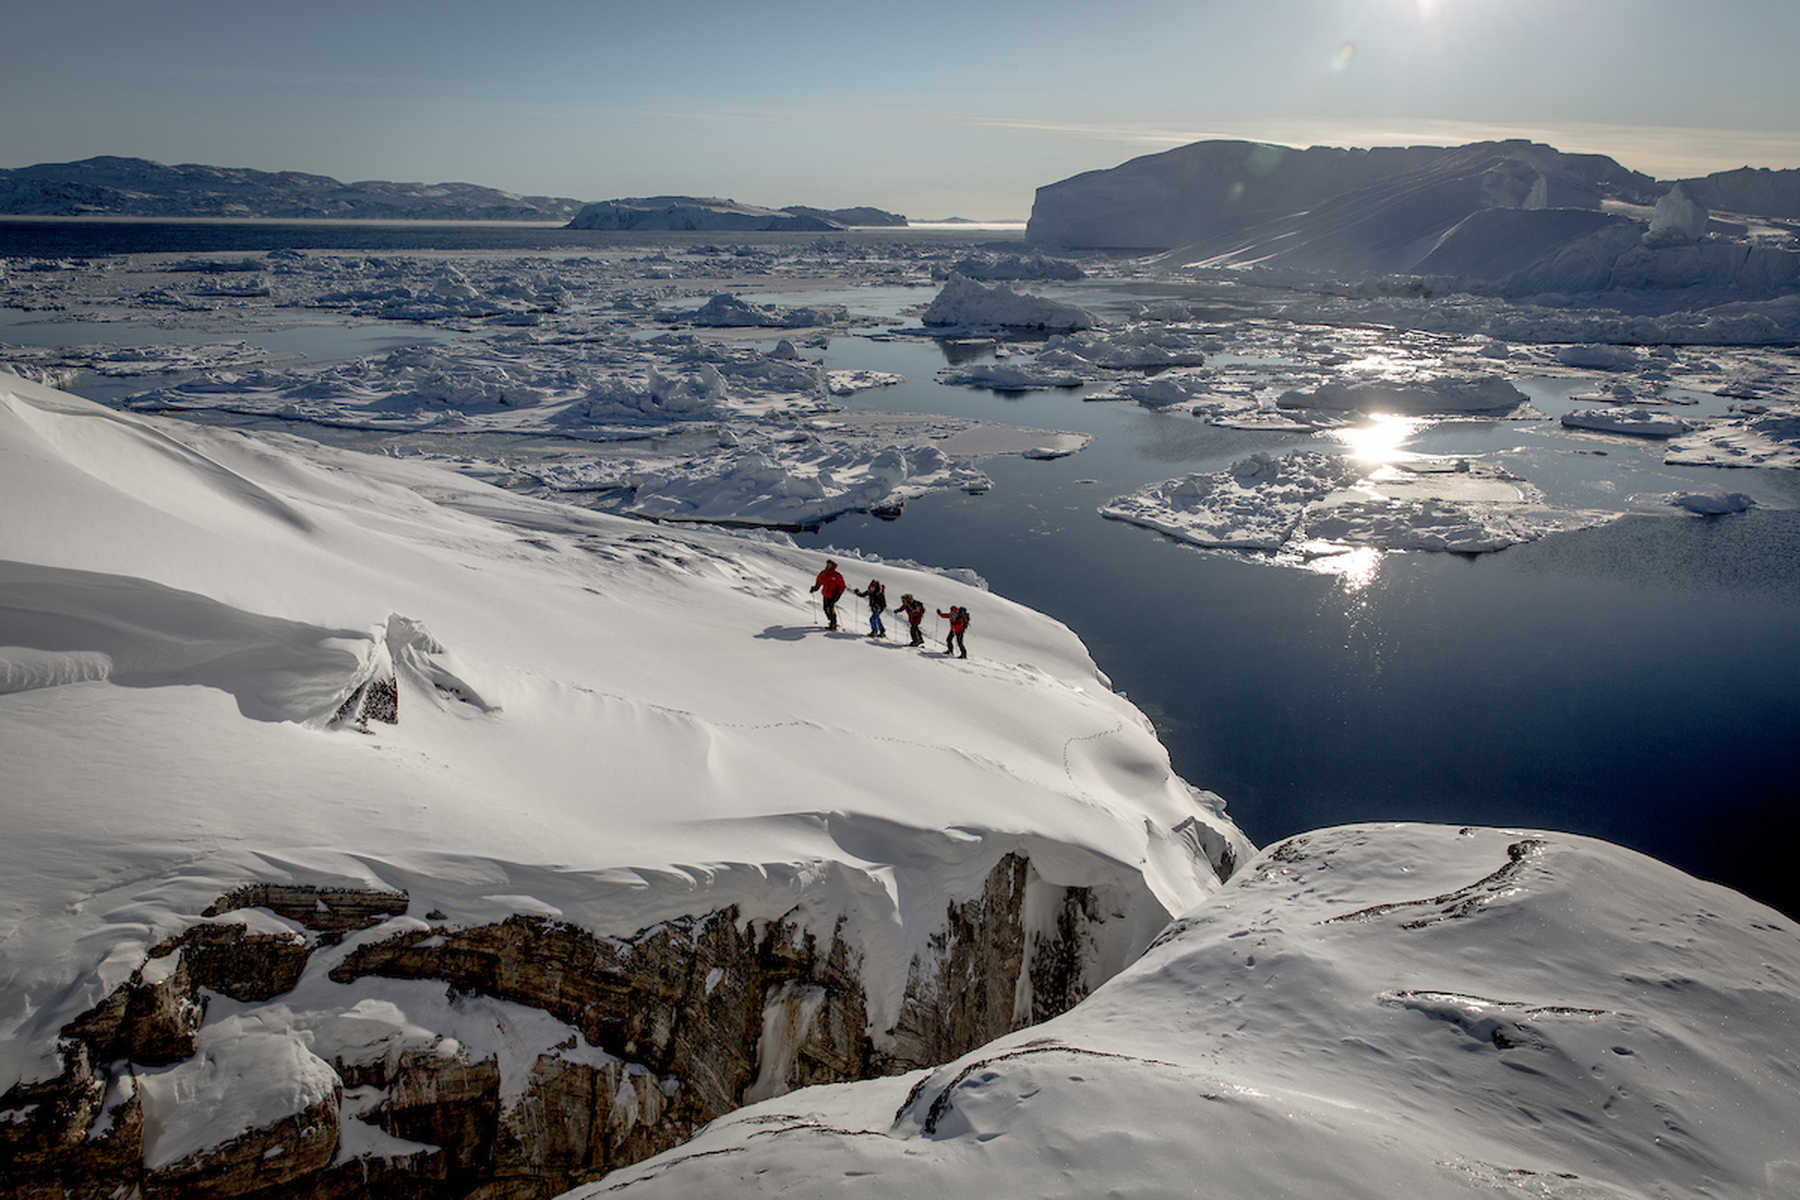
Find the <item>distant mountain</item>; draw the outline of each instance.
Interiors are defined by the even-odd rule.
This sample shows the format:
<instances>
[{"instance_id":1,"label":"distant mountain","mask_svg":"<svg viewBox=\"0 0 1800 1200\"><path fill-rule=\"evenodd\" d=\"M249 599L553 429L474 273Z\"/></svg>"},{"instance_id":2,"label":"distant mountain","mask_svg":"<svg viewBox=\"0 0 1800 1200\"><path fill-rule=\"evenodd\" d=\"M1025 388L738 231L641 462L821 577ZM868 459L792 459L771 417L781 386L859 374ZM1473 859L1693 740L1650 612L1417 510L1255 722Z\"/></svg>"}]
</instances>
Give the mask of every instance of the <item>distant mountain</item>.
<instances>
[{"instance_id":1,"label":"distant mountain","mask_svg":"<svg viewBox=\"0 0 1800 1200\"><path fill-rule=\"evenodd\" d=\"M571 198L521 195L466 183L343 182L327 176L288 171L274 172L193 164L166 165L138 158L103 156L66 163L49 163L0 171L0 213L20 215L102 215L115 216L564 221L580 209L582 202Z\"/></svg>"},{"instance_id":2,"label":"distant mountain","mask_svg":"<svg viewBox=\"0 0 1800 1200\"><path fill-rule=\"evenodd\" d=\"M782 211L793 214L822 218L842 227L904 227L909 223L905 216L870 206L859 206L828 210L802 206L784 206Z\"/></svg>"},{"instance_id":3,"label":"distant mountain","mask_svg":"<svg viewBox=\"0 0 1800 1200\"><path fill-rule=\"evenodd\" d=\"M614 199L587 205L570 220L568 228L610 230L830 231L860 225L905 226L905 217L869 207L826 210L802 206L771 209L719 197L665 196Z\"/></svg>"}]
</instances>

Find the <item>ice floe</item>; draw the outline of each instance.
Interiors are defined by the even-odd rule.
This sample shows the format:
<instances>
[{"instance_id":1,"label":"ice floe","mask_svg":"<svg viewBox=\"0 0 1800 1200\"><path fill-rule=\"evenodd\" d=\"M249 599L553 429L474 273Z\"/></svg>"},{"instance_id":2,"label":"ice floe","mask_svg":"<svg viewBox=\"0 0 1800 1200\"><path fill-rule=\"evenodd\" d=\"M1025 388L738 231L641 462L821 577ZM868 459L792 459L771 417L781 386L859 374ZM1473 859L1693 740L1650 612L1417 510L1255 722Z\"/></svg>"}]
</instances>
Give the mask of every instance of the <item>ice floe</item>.
<instances>
[{"instance_id":1,"label":"ice floe","mask_svg":"<svg viewBox=\"0 0 1800 1200\"><path fill-rule=\"evenodd\" d=\"M1092 314L1077 306L1014 291L1002 284L987 286L961 275L953 274L922 316L922 324L932 328L1064 331L1090 328L1096 323Z\"/></svg>"},{"instance_id":2,"label":"ice floe","mask_svg":"<svg viewBox=\"0 0 1800 1200\"><path fill-rule=\"evenodd\" d=\"M1549 534L1611 519L1610 515L1554 509L1544 504L1542 492L1503 468L1462 459L1446 461L1424 459L1366 470L1344 456L1306 450L1280 457L1261 454L1240 460L1223 472L1191 475L1154 484L1108 502L1099 509L1104 516L1149 528L1195 545L1214 549L1276 551L1307 557L1349 547L1485 554Z\"/></svg>"}]
</instances>

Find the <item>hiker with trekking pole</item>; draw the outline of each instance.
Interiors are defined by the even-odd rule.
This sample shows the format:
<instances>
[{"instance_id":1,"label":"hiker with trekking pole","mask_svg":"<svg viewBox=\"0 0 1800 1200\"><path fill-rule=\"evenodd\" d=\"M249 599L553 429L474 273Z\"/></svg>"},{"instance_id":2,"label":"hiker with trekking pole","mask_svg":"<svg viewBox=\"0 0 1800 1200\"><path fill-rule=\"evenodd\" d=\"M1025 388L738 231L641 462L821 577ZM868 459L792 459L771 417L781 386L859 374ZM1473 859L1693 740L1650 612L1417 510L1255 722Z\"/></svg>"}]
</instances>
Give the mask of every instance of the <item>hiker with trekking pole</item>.
<instances>
[{"instance_id":1,"label":"hiker with trekking pole","mask_svg":"<svg viewBox=\"0 0 1800 1200\"><path fill-rule=\"evenodd\" d=\"M950 621L950 632L946 639L944 653L947 656L960 649L960 658L967 659L966 647L963 642L964 635L970 623L968 608L953 604L948 612L938 610L938 616Z\"/></svg>"},{"instance_id":2,"label":"hiker with trekking pole","mask_svg":"<svg viewBox=\"0 0 1800 1200\"><path fill-rule=\"evenodd\" d=\"M871 579L866 589L856 589L856 595L866 598L870 638L886 638L886 632L882 617L886 609L886 594L884 586L879 580Z\"/></svg>"},{"instance_id":3,"label":"hiker with trekking pole","mask_svg":"<svg viewBox=\"0 0 1800 1200\"><path fill-rule=\"evenodd\" d=\"M845 591L847 586L843 577L838 571L836 561L828 559L823 570L818 574L809 592L819 593L822 599L828 631L837 631L838 627L837 621L836 604Z\"/></svg>"}]
</instances>

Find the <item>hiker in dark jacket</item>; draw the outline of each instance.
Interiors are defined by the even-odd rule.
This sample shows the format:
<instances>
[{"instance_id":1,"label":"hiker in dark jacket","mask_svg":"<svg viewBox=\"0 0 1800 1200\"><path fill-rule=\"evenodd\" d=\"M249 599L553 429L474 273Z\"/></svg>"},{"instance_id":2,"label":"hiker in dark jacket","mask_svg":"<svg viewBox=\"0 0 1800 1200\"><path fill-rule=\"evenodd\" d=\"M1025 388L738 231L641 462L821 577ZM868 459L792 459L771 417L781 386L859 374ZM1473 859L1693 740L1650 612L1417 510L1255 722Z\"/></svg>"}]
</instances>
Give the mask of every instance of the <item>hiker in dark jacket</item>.
<instances>
[{"instance_id":1,"label":"hiker in dark jacket","mask_svg":"<svg viewBox=\"0 0 1800 1200\"><path fill-rule=\"evenodd\" d=\"M886 608L886 595L884 586L877 580L871 579L866 589L857 589L856 594L867 599L869 614L870 631L868 636L872 638L886 638L886 633L882 618Z\"/></svg>"},{"instance_id":2,"label":"hiker in dark jacket","mask_svg":"<svg viewBox=\"0 0 1800 1200\"><path fill-rule=\"evenodd\" d=\"M898 609L907 619L911 641L909 645L916 647L923 646L922 621L926 611L925 605L911 594L903 594Z\"/></svg>"},{"instance_id":3,"label":"hiker in dark jacket","mask_svg":"<svg viewBox=\"0 0 1800 1200\"><path fill-rule=\"evenodd\" d=\"M964 643L964 634L970 623L969 613L966 607L953 605L948 612L938 610L938 617L950 620L950 632L947 638L944 653L948 656L959 649L961 658L967 659L966 647Z\"/></svg>"},{"instance_id":4,"label":"hiker in dark jacket","mask_svg":"<svg viewBox=\"0 0 1800 1200\"><path fill-rule=\"evenodd\" d=\"M822 598L824 611L828 622L828 629L835 632L838 628L836 610L836 603L846 589L847 585L834 560L828 559L824 568L818 575L809 591L820 593Z\"/></svg>"}]
</instances>

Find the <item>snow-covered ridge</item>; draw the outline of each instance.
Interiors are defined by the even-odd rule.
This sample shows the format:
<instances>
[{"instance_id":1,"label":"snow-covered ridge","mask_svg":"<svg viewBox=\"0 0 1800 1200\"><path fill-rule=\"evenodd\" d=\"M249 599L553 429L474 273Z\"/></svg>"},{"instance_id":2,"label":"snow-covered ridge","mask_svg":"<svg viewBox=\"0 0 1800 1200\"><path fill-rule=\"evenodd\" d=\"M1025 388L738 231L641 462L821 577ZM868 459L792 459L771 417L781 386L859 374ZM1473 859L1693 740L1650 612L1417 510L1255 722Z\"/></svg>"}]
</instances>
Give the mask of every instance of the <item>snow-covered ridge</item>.
<instances>
[{"instance_id":1,"label":"snow-covered ridge","mask_svg":"<svg viewBox=\"0 0 1800 1200\"><path fill-rule=\"evenodd\" d=\"M866 1195L1188 1196L1200 1180L1210 1196L1459 1197L1791 1196L1800 1190L1800 1154L1796 1154L1800 941L1793 923L1772 910L1616 846L1564 834L1391 824L1324 829L1277 844L1161 937L1147 955L1071 1012L925 1073L797 1093L738 1111L684 1147L618 1173L580 1196L814 1195L849 1174Z\"/></svg>"},{"instance_id":2,"label":"snow-covered ridge","mask_svg":"<svg viewBox=\"0 0 1800 1200\"><path fill-rule=\"evenodd\" d=\"M310 1083L285 1094L296 1130L326 1108L356 1140L351 1092L320 1094L316 1060L339 1065L313 1031L366 999L395 1005L377 1040L466 1075L489 1069L464 1007L443 1002L442 940L517 938L536 955L572 936L667 967L658 922L695 940L720 913L737 946L767 935L819 948L781 981L829 988L823 1009L789 988L792 1015L850 1020L849 1043L911 1063L941 1035L916 1025L952 956L996 953L941 940L947 907L974 903L1016 932L1004 1005L968 1028L1002 1030L1034 1014L1032 949L1061 928L1077 929L1056 994L1076 995L1131 959L1167 917L1207 895L1250 848L1213 798L1179 780L1144 717L1109 689L1076 639L1057 623L938 573L844 560L847 574L976 612L966 664L819 628L806 590L820 559L773 542L657 528L499 491L437 467L109 410L29 382L0 375L0 501L16 516L0 530L0 761L5 761L6 883L0 894L0 1091L58 1075L58 1034L112 996L159 996L178 1033L214 943L190 941L208 909L272 955L312 947L296 992L217 1004L192 1035L245 1072L193 1081L223 1106L250 1103L261 1063L300 1062ZM367 889L401 901L331 952L294 922L312 912L222 904L248 883ZM617 1087L633 1072L629 1051L572 1011L559 1016L502 994L492 1012L526 1033L523 1081L566 1039ZM664 1075L633 1107L635 1130L682 1106L687 1082ZM732 978L706 992L761 1013L765 998ZM157 1092L127 1089L120 1107L156 1120ZM796 1080L826 1077L810 1050L792 1062ZM745 1076L767 1094L788 1082L775 1068Z\"/></svg>"}]
</instances>

